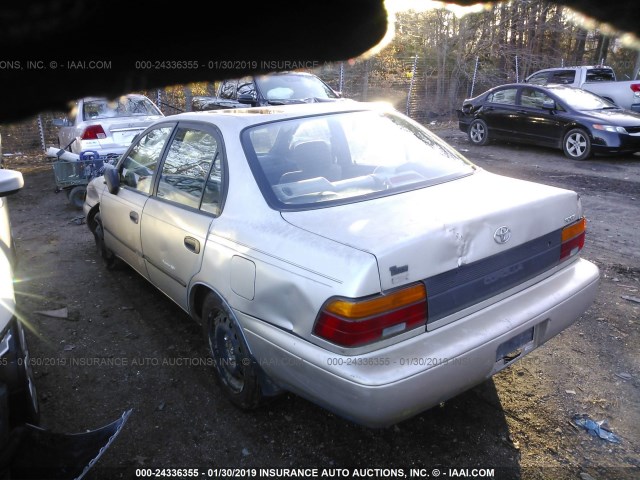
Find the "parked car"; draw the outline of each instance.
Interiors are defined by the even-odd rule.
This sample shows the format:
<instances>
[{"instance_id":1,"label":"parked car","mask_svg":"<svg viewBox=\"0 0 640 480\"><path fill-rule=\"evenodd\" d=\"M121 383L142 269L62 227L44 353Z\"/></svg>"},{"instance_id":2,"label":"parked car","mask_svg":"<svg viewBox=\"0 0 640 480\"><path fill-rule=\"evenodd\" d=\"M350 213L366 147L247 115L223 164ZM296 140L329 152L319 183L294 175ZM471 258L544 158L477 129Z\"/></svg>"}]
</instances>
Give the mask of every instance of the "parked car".
<instances>
[{"instance_id":1,"label":"parked car","mask_svg":"<svg viewBox=\"0 0 640 480\"><path fill-rule=\"evenodd\" d=\"M600 275L596 266L580 258L586 224L579 197L575 192L499 176L478 168L425 128L384 105L337 102L215 112L185 113L163 119L143 132L115 166L89 184L84 213L107 268L124 261L203 325L222 391L238 406L251 409L263 398L288 389L349 419L370 426L383 426L406 419L487 379L568 327L592 303Z\"/></svg>"},{"instance_id":2,"label":"parked car","mask_svg":"<svg viewBox=\"0 0 640 480\"><path fill-rule=\"evenodd\" d=\"M61 119L54 119L53 125L60 127L58 134L59 147L78 154L84 151L95 151L102 157L115 157L121 155L127 148L134 137L154 121L163 117L162 113L151 100L142 95L128 94L113 100L97 97L89 97L78 100L69 117Z\"/></svg>"},{"instance_id":3,"label":"parked car","mask_svg":"<svg viewBox=\"0 0 640 480\"><path fill-rule=\"evenodd\" d=\"M233 79L222 81L218 88L217 95L212 97L202 96L193 97L192 105L194 111L210 110L230 108L239 108L255 106L278 105L293 103L304 103L339 100L340 95L318 77L312 74L300 72L279 72L266 75L256 76L248 76L241 79Z\"/></svg>"},{"instance_id":4,"label":"parked car","mask_svg":"<svg viewBox=\"0 0 640 480\"><path fill-rule=\"evenodd\" d=\"M595 153L606 154L629 153L640 151L640 114L623 109L596 95L581 89L557 85L540 86L525 84L509 84L493 88L474 98L465 100L462 109L458 110L459 128L468 134L470 142L476 145L486 145L492 138L545 146L562 149L569 159L583 160Z\"/></svg>"},{"instance_id":5,"label":"parked car","mask_svg":"<svg viewBox=\"0 0 640 480\"><path fill-rule=\"evenodd\" d=\"M8 426L7 430L0 428L0 435L23 422L37 423L39 419L39 408L33 376L30 366L30 358L23 325L15 315L16 306L13 285L13 271L17 261L14 240L12 234L6 196L10 195L20 190L24 185L21 173L3 168L0 172L0 285L2 286L0 306L0 411L2 415L0 425ZM0 444L4 444L5 438L0 438Z\"/></svg>"},{"instance_id":6,"label":"parked car","mask_svg":"<svg viewBox=\"0 0 640 480\"><path fill-rule=\"evenodd\" d=\"M535 72L527 77L524 82L539 85L558 84L577 87L599 95L621 107L638 112L640 112L640 81L616 81L615 71L609 66L576 66L572 67L549 68Z\"/></svg>"},{"instance_id":7,"label":"parked car","mask_svg":"<svg viewBox=\"0 0 640 480\"><path fill-rule=\"evenodd\" d=\"M17 314L13 276L17 258L11 227L6 196L16 193L24 186L22 173L7 169L0 169L0 453L0 478L40 478L73 479L82 478L116 439L131 413L127 411L116 421L99 429L77 434L56 433L38 426L40 418L40 408L31 366L32 362L25 333L24 318Z\"/></svg>"}]
</instances>

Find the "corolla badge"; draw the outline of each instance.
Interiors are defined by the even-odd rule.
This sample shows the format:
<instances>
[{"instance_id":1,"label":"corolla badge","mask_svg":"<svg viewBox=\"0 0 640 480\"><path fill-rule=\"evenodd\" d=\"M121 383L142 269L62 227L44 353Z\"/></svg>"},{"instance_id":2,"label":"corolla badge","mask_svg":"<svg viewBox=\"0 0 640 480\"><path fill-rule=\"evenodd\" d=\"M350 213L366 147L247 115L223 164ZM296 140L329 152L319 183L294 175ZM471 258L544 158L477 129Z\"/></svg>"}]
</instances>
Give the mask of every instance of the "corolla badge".
<instances>
[{"instance_id":1,"label":"corolla badge","mask_svg":"<svg viewBox=\"0 0 640 480\"><path fill-rule=\"evenodd\" d=\"M504 244L510 240L511 236L511 231L509 227L505 226L500 226L495 232L493 236L494 240L499 244Z\"/></svg>"}]
</instances>

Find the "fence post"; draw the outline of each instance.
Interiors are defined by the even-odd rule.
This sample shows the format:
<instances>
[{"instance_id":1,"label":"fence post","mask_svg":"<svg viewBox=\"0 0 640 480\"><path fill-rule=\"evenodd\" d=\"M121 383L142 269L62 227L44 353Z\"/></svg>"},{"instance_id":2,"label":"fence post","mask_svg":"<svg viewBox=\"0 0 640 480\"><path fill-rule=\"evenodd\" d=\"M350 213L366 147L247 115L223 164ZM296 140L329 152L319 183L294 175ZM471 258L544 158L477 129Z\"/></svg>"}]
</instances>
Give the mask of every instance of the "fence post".
<instances>
[{"instance_id":1,"label":"fence post","mask_svg":"<svg viewBox=\"0 0 640 480\"><path fill-rule=\"evenodd\" d=\"M156 106L164 113L162 109L162 93L161 89L157 89L156 96Z\"/></svg>"},{"instance_id":2,"label":"fence post","mask_svg":"<svg viewBox=\"0 0 640 480\"><path fill-rule=\"evenodd\" d=\"M37 124L38 122L38 127L40 138L42 149L44 152L46 149L46 144L45 139L44 132L41 115L38 115Z\"/></svg>"},{"instance_id":3,"label":"fence post","mask_svg":"<svg viewBox=\"0 0 640 480\"><path fill-rule=\"evenodd\" d=\"M472 78L472 82L470 94L470 99L471 97L472 99L474 90L477 73L478 68L479 64L479 56L477 56L476 59L473 76Z\"/></svg>"},{"instance_id":4,"label":"fence post","mask_svg":"<svg viewBox=\"0 0 640 480\"><path fill-rule=\"evenodd\" d=\"M516 79L516 83L519 83L519 66L518 57L516 54L515 59L515 67Z\"/></svg>"},{"instance_id":5,"label":"fence post","mask_svg":"<svg viewBox=\"0 0 640 480\"><path fill-rule=\"evenodd\" d=\"M413 89L417 67L418 55L414 56L414 60L412 68L411 81L410 79L409 89L407 97L406 110L406 115L410 117L410 105Z\"/></svg>"},{"instance_id":6,"label":"fence post","mask_svg":"<svg viewBox=\"0 0 640 480\"><path fill-rule=\"evenodd\" d=\"M341 93L343 97L344 84L344 62L340 62L339 69L339 85L338 89Z\"/></svg>"}]
</instances>

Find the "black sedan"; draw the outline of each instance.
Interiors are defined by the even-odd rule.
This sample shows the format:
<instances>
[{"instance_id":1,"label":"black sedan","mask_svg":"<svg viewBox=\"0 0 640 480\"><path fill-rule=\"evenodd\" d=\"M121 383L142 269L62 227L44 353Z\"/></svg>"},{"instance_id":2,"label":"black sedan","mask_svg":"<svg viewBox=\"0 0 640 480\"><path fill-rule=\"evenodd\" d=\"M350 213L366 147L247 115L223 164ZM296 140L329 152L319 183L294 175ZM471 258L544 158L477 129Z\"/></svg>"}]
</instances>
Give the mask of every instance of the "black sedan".
<instances>
[{"instance_id":1,"label":"black sedan","mask_svg":"<svg viewBox=\"0 0 640 480\"><path fill-rule=\"evenodd\" d=\"M640 114L619 108L614 104L587 91L561 85L537 86L526 84L507 84L489 90L481 95L464 101L462 110L458 110L459 128L468 134L470 142L475 145L486 145L491 138L561 148L569 159L583 160L595 153L610 154L640 152Z\"/></svg>"}]
</instances>

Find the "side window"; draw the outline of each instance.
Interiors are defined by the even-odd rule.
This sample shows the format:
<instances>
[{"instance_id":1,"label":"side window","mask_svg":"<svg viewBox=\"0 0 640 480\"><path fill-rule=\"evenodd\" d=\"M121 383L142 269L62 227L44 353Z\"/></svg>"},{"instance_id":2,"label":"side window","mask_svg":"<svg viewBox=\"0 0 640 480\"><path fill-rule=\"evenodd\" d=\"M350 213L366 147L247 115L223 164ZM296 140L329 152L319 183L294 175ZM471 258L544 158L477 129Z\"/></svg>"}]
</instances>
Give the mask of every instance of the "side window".
<instances>
[{"instance_id":1,"label":"side window","mask_svg":"<svg viewBox=\"0 0 640 480\"><path fill-rule=\"evenodd\" d=\"M182 127L177 130L170 146L163 165L159 182L157 195L161 198L196 209L200 207L202 200L202 209L210 213L219 214L219 208L222 177L219 147L217 139L209 133L190 127Z\"/></svg>"},{"instance_id":2,"label":"side window","mask_svg":"<svg viewBox=\"0 0 640 480\"><path fill-rule=\"evenodd\" d=\"M238 81L237 92L238 96L242 94L247 95L251 95L252 98L256 99L256 87L252 77L244 77Z\"/></svg>"},{"instance_id":3,"label":"side window","mask_svg":"<svg viewBox=\"0 0 640 480\"><path fill-rule=\"evenodd\" d=\"M165 144L173 129L173 126L165 126L151 131L141 137L123 162L122 177L121 183L142 193L149 194L151 190L152 179Z\"/></svg>"},{"instance_id":4,"label":"side window","mask_svg":"<svg viewBox=\"0 0 640 480\"><path fill-rule=\"evenodd\" d=\"M564 84L573 84L575 79L576 74L576 70L563 70L559 71L552 71L549 83Z\"/></svg>"},{"instance_id":5,"label":"side window","mask_svg":"<svg viewBox=\"0 0 640 480\"><path fill-rule=\"evenodd\" d=\"M534 108L542 108L544 102L554 100L544 93L536 89L532 88L523 88L522 90L520 102L522 106Z\"/></svg>"},{"instance_id":6,"label":"side window","mask_svg":"<svg viewBox=\"0 0 640 480\"><path fill-rule=\"evenodd\" d=\"M488 96L487 100L492 103L500 104L515 105L516 101L517 88L510 88L509 89L505 89L494 92Z\"/></svg>"},{"instance_id":7,"label":"side window","mask_svg":"<svg viewBox=\"0 0 640 480\"><path fill-rule=\"evenodd\" d=\"M549 82L547 82L548 72L542 72L531 77L527 82L528 83L536 85L545 85Z\"/></svg>"},{"instance_id":8,"label":"side window","mask_svg":"<svg viewBox=\"0 0 640 480\"><path fill-rule=\"evenodd\" d=\"M222 83L220 91L220 98L225 99L233 99L235 92L236 88L237 80L227 80Z\"/></svg>"}]
</instances>

